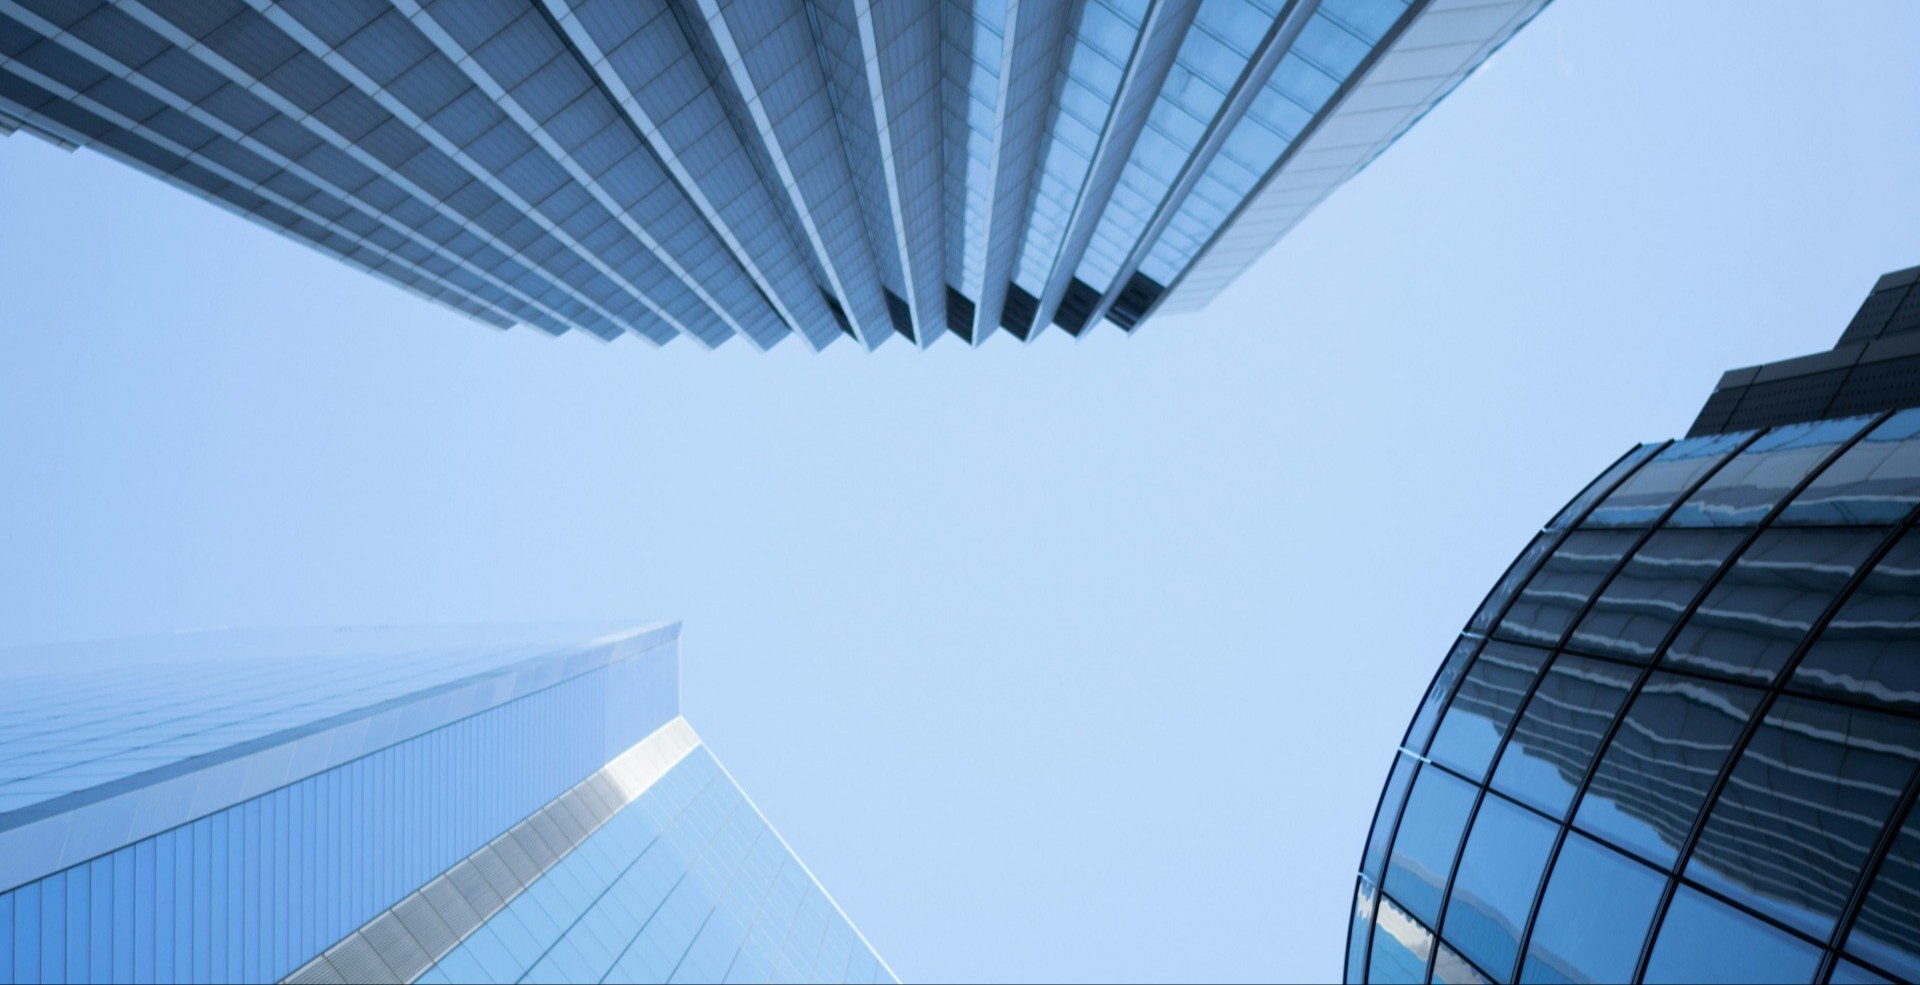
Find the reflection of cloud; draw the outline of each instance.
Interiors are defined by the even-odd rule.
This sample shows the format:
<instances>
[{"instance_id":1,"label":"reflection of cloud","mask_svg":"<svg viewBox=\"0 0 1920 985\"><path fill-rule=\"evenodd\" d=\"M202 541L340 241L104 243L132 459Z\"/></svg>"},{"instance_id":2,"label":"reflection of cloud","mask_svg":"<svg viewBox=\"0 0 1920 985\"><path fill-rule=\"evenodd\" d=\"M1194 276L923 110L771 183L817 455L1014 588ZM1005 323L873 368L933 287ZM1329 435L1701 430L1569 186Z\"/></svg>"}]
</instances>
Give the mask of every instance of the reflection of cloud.
<instances>
[{"instance_id":1,"label":"reflection of cloud","mask_svg":"<svg viewBox=\"0 0 1920 985\"><path fill-rule=\"evenodd\" d=\"M1553 29L1555 57L1561 73L1565 77L1572 78L1575 74L1574 66L1566 55L1564 42L1565 38L1564 31L1556 24Z\"/></svg>"}]
</instances>

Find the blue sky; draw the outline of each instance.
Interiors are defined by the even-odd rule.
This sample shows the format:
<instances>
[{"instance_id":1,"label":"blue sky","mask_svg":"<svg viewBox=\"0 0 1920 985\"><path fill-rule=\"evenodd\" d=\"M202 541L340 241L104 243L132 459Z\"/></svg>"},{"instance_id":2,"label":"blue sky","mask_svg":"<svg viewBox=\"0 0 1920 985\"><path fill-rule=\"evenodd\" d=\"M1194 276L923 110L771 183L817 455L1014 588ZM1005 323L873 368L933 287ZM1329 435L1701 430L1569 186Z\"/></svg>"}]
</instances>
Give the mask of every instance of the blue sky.
<instances>
[{"instance_id":1,"label":"blue sky","mask_svg":"<svg viewBox=\"0 0 1920 985\"><path fill-rule=\"evenodd\" d=\"M1801 5L1561 0L1205 312L1118 331L962 346L707 351L493 330L464 320L91 153L67 154L25 136L0 142L0 644L202 627L682 617L688 717L901 976L913 980L1240 980L1337 978L1351 875L1392 746L1453 635L1512 555L1579 485L1633 443L1683 433L1721 370L1828 348L1878 274L1919 262L1920 8L1898 2Z\"/></svg>"}]
</instances>

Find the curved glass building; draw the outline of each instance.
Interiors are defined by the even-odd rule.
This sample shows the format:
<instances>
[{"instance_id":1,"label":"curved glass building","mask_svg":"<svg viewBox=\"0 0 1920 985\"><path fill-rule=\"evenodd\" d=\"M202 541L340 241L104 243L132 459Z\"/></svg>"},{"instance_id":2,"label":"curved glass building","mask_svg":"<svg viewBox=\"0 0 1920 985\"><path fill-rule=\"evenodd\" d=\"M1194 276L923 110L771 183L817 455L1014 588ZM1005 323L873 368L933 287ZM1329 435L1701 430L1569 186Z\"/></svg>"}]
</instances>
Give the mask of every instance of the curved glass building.
<instances>
[{"instance_id":1,"label":"curved glass building","mask_svg":"<svg viewBox=\"0 0 1920 985\"><path fill-rule=\"evenodd\" d=\"M1746 982L1872 982L1920 978L1920 561L1920 267L1884 276L1833 352L1727 373L1686 439L1638 446L1608 468L1540 531L1487 597L1441 665L1395 756L1362 857L1346 959L1347 981Z\"/></svg>"}]
</instances>

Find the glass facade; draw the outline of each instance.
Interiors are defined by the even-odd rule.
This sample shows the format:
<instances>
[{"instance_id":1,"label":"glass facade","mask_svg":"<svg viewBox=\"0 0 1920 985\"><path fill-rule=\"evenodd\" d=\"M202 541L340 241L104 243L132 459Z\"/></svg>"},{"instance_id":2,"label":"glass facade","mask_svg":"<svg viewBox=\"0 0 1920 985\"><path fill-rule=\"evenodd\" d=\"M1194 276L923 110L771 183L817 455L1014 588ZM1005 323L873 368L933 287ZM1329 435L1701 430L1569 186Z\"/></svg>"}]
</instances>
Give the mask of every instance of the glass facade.
<instances>
[{"instance_id":1,"label":"glass facade","mask_svg":"<svg viewBox=\"0 0 1920 985\"><path fill-rule=\"evenodd\" d=\"M814 350L850 336L871 349L896 335L922 346L949 332L975 345L1003 326L1024 339L1051 323L1077 333L1102 317L1131 329L1210 254L1214 280L1249 249L1220 243L1256 192L1297 170L1309 184L1328 178L1320 162L1293 163L1296 145L1325 130L1332 141L1384 110L1362 77L1427 72L1437 84L1394 87L1385 108L1412 122L1538 10L1545 0L1410 4L1405 0L1067 0L1054 4L824 0L695 0L675 5L618 0L284 0L19 0L0 11L0 134L23 130L103 152L418 294L492 325L718 346L739 335L763 349L796 334ZM1363 137L1382 148L1400 132Z\"/></svg>"},{"instance_id":2,"label":"glass facade","mask_svg":"<svg viewBox=\"0 0 1920 985\"><path fill-rule=\"evenodd\" d=\"M1920 978L1920 680L1913 668L1920 627L1920 469L1920 410L1904 410L1641 446L1617 462L1546 527L1515 562L1444 660L1394 760L1359 871L1345 977L1352 982L1893 981Z\"/></svg>"},{"instance_id":3,"label":"glass facade","mask_svg":"<svg viewBox=\"0 0 1920 985\"><path fill-rule=\"evenodd\" d=\"M622 853L673 892L655 913L625 907L573 914L561 927L594 925L596 939L627 930L635 952L612 972L618 980L727 979L888 980L892 977L678 717L677 624L634 630L571 627L195 633L101 644L36 647L0 655L0 982L362 981L571 979L550 965L480 962L455 946L510 934L507 923L579 898L576 887L541 888L580 871L609 872ZM562 935L541 948L556 955L585 939Z\"/></svg>"}]
</instances>

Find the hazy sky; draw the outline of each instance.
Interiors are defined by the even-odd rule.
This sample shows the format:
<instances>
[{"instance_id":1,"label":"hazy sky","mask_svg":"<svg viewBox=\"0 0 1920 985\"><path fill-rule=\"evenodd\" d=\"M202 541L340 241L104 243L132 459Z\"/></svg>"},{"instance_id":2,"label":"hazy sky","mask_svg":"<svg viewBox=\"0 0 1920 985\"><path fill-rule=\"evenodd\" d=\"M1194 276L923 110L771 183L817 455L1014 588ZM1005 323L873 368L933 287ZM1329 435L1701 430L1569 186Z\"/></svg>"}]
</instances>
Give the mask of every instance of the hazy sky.
<instances>
[{"instance_id":1,"label":"hazy sky","mask_svg":"<svg viewBox=\"0 0 1920 985\"><path fill-rule=\"evenodd\" d=\"M1202 314L1037 341L809 352L791 340L772 353L495 331L426 303L104 158L15 135L0 147L0 644L212 626L682 617L687 715L899 974L908 979L1327 979L1338 977L1352 875L1391 749L1453 635L1510 558L1565 499L1630 444L1683 433L1722 370L1829 348L1879 273L1920 262L1920 7L1900 0L1825 5L1561 0Z\"/></svg>"}]
</instances>

